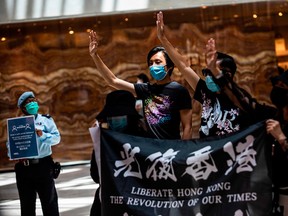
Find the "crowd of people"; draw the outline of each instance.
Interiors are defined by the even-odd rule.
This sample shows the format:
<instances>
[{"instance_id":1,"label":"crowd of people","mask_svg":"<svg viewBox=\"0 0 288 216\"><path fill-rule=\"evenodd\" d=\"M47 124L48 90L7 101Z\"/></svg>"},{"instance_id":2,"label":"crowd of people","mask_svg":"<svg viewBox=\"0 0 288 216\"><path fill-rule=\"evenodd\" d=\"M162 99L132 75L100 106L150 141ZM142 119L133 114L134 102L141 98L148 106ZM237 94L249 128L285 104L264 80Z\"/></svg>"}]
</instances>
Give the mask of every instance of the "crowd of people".
<instances>
[{"instance_id":1,"label":"crowd of people","mask_svg":"<svg viewBox=\"0 0 288 216\"><path fill-rule=\"evenodd\" d=\"M287 139L288 135L288 72L283 72L273 79L273 88L271 94L271 100L276 108L260 103L247 92L236 84L233 79L237 70L237 66L233 57L227 54L220 52L216 49L216 42L213 38L209 39L206 45L206 66L202 71L204 78L203 80L190 66L184 57L175 49L166 36L163 13L159 12L156 19L157 36L162 45L151 48L147 55L147 63L152 81L146 75L140 74L136 83L128 82L115 76L102 60L98 52L99 43L96 32L92 30L90 34L89 52L98 71L107 83L116 90L107 95L105 104L102 111L96 117L97 124L101 127L128 134L159 139L180 139L187 140L192 139L192 98L200 102L202 106L201 121L199 132L200 138L223 135L239 131L257 122L266 121L267 134L271 134L275 141L272 145L273 173L274 201L277 206L275 210L280 215L288 216L288 172L278 171L279 164L285 164L287 169L288 143ZM26 92L19 97L18 105L24 115L35 115L35 124L41 125L42 128L37 127L38 142L40 153L38 158L21 160L15 166L17 183L21 204L22 215L35 215L35 201L37 192L40 198L44 215L59 215L56 190L51 172L53 163L51 146L60 143L60 135L52 117L38 114L38 105L33 92ZM179 83L171 79L174 67L174 63L194 92L192 97L188 90ZM95 199L90 211L90 216L101 215L101 203L98 188L95 194ZM91 176L98 185L100 181L94 150L91 157ZM137 110L136 100L141 101L141 108ZM32 177L36 173L40 178Z\"/></svg>"}]
</instances>

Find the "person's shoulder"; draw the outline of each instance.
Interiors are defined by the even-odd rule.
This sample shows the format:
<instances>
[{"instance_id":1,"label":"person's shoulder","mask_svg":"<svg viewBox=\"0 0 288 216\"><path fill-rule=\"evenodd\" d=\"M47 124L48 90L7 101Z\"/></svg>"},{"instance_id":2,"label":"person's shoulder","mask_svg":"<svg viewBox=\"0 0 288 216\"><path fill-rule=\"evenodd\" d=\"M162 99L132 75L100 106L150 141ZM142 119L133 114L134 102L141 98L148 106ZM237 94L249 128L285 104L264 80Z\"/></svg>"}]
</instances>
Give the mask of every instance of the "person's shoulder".
<instances>
[{"instance_id":1,"label":"person's shoulder","mask_svg":"<svg viewBox=\"0 0 288 216\"><path fill-rule=\"evenodd\" d=\"M169 83L165 86L169 87L168 86L170 87L179 88L185 88L183 85L176 81L173 81Z\"/></svg>"},{"instance_id":2,"label":"person's shoulder","mask_svg":"<svg viewBox=\"0 0 288 216\"><path fill-rule=\"evenodd\" d=\"M40 114L41 116L45 118L50 119L52 118L50 114Z\"/></svg>"},{"instance_id":3,"label":"person's shoulder","mask_svg":"<svg viewBox=\"0 0 288 216\"><path fill-rule=\"evenodd\" d=\"M170 81L172 82L168 83L169 85L182 86L183 86L183 85L176 81Z\"/></svg>"},{"instance_id":4,"label":"person's shoulder","mask_svg":"<svg viewBox=\"0 0 288 216\"><path fill-rule=\"evenodd\" d=\"M187 91L188 93L188 89L183 85L175 81L170 82L167 86L168 87L176 90L177 91Z\"/></svg>"},{"instance_id":5,"label":"person's shoulder","mask_svg":"<svg viewBox=\"0 0 288 216\"><path fill-rule=\"evenodd\" d=\"M141 88L139 89L143 88L146 88L151 84L149 83L134 83L134 87L137 88Z\"/></svg>"},{"instance_id":6,"label":"person's shoulder","mask_svg":"<svg viewBox=\"0 0 288 216\"><path fill-rule=\"evenodd\" d=\"M136 94L140 94L142 92L147 92L150 88L148 83L134 83L134 87L136 92Z\"/></svg>"},{"instance_id":7,"label":"person's shoulder","mask_svg":"<svg viewBox=\"0 0 288 216\"><path fill-rule=\"evenodd\" d=\"M50 114L39 114L40 118L38 119L41 121L50 122L54 122L54 120Z\"/></svg>"},{"instance_id":8,"label":"person's shoulder","mask_svg":"<svg viewBox=\"0 0 288 216\"><path fill-rule=\"evenodd\" d=\"M256 101L255 112L256 114L260 116L260 119L264 119L275 118L277 117L278 112L277 108L274 107L266 104L264 102L263 104L258 102L259 101Z\"/></svg>"}]
</instances>

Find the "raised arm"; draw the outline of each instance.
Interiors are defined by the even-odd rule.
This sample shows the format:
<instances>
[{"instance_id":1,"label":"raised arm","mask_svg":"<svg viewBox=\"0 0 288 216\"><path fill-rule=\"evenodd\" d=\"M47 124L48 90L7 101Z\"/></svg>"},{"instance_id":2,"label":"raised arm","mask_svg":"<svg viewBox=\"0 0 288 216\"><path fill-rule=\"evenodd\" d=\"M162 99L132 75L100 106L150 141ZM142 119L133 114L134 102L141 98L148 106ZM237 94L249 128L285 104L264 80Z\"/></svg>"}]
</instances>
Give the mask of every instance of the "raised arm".
<instances>
[{"instance_id":1,"label":"raised arm","mask_svg":"<svg viewBox=\"0 0 288 216\"><path fill-rule=\"evenodd\" d=\"M101 74L102 76L108 84L109 85L117 89L120 89L129 91L133 94L135 95L135 91L134 86L133 84L124 80L117 78L109 68L107 67L98 54L98 46L99 42L98 41L96 32L92 30L93 31L90 31L89 39L90 37L89 50L90 56L91 56L96 66L96 67Z\"/></svg>"},{"instance_id":2,"label":"raised arm","mask_svg":"<svg viewBox=\"0 0 288 216\"><path fill-rule=\"evenodd\" d=\"M223 75L221 71L217 66L216 61L217 63L217 52L215 44L215 40L212 38L210 38L207 43L206 46L206 51L205 55L206 59L206 64L207 68L211 71L214 77L219 77Z\"/></svg>"},{"instance_id":3,"label":"raised arm","mask_svg":"<svg viewBox=\"0 0 288 216\"><path fill-rule=\"evenodd\" d=\"M157 27L157 34L158 38L167 52L169 56L182 74L184 78L189 84L192 88L194 91L196 88L196 86L200 78L197 74L190 66L186 59L179 53L178 52L169 41L165 35L164 30L164 26L163 13L160 11L157 15L157 19L156 23Z\"/></svg>"}]
</instances>

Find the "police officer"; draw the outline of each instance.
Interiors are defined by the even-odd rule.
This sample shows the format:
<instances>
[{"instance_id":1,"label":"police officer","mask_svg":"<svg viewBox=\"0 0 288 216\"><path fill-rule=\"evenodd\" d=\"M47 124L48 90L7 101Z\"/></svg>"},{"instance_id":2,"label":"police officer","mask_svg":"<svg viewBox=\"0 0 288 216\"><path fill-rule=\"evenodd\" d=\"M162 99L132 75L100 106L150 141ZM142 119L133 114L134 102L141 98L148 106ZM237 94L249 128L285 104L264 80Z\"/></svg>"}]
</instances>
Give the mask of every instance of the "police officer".
<instances>
[{"instance_id":1,"label":"police officer","mask_svg":"<svg viewBox=\"0 0 288 216\"><path fill-rule=\"evenodd\" d=\"M45 216L59 216L58 202L58 198L53 175L53 166L52 151L51 146L58 144L60 141L60 134L54 121L49 115L38 114L38 110L39 108L37 100L34 95L30 90L29 92L25 92L18 98L18 106L24 115L35 115L35 123L37 142L39 154L38 156L32 159L20 159L15 165L16 181L20 199L21 209L21 216L35 216L36 201L37 193L41 202L43 214ZM9 143L7 143L8 155L10 158Z\"/></svg>"}]
</instances>

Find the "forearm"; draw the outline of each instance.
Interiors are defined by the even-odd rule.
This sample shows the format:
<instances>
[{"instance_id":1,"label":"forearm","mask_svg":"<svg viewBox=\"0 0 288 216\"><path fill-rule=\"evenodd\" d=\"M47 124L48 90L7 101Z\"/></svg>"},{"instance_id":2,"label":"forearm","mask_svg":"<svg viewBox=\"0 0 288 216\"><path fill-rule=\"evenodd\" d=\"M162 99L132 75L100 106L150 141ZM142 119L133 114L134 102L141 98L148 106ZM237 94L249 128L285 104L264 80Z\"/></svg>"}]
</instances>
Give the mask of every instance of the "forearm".
<instances>
[{"instance_id":1,"label":"forearm","mask_svg":"<svg viewBox=\"0 0 288 216\"><path fill-rule=\"evenodd\" d=\"M225 78L221 70L217 67L216 68L216 64L210 64L212 65L207 65L207 69L209 69L211 73L212 73L215 78L221 80L222 78L226 79Z\"/></svg>"},{"instance_id":2,"label":"forearm","mask_svg":"<svg viewBox=\"0 0 288 216\"><path fill-rule=\"evenodd\" d=\"M186 127L183 129L182 140L188 140L192 139L192 128L190 127Z\"/></svg>"},{"instance_id":3,"label":"forearm","mask_svg":"<svg viewBox=\"0 0 288 216\"><path fill-rule=\"evenodd\" d=\"M280 145L283 150L283 151L287 151L288 149L288 142L286 136L284 136L284 137L276 141L280 144Z\"/></svg>"},{"instance_id":4,"label":"forearm","mask_svg":"<svg viewBox=\"0 0 288 216\"><path fill-rule=\"evenodd\" d=\"M38 132L35 133L37 133L37 137L39 137L40 141L45 144L51 146L59 144L61 139L60 133L53 119L51 117L44 125L46 126L41 130L37 129Z\"/></svg>"},{"instance_id":5,"label":"forearm","mask_svg":"<svg viewBox=\"0 0 288 216\"><path fill-rule=\"evenodd\" d=\"M97 69L108 84L113 85L113 81L117 78L116 77L112 72L105 64L97 53L93 54L91 56L94 62Z\"/></svg>"},{"instance_id":6,"label":"forearm","mask_svg":"<svg viewBox=\"0 0 288 216\"><path fill-rule=\"evenodd\" d=\"M42 142L48 145L52 145L50 146L56 145L60 143L61 137L58 131L54 131L54 132L47 133L43 132L43 134L40 138L41 142Z\"/></svg>"},{"instance_id":7,"label":"forearm","mask_svg":"<svg viewBox=\"0 0 288 216\"><path fill-rule=\"evenodd\" d=\"M272 135L272 136L278 144L282 147L283 151L287 151L288 150L288 146L287 137L284 133L281 127L281 125L279 121L273 119L270 119L266 120L266 129L267 133Z\"/></svg>"},{"instance_id":8,"label":"forearm","mask_svg":"<svg viewBox=\"0 0 288 216\"><path fill-rule=\"evenodd\" d=\"M163 46L168 53L169 56L180 71L183 71L186 67L190 67L190 66L184 57L179 53L165 36L161 37L160 41Z\"/></svg>"},{"instance_id":9,"label":"forearm","mask_svg":"<svg viewBox=\"0 0 288 216\"><path fill-rule=\"evenodd\" d=\"M174 63L183 76L184 78L189 84L192 88L194 91L200 78L194 70L190 67L189 63L173 46L164 35L160 40L163 46Z\"/></svg>"}]
</instances>

